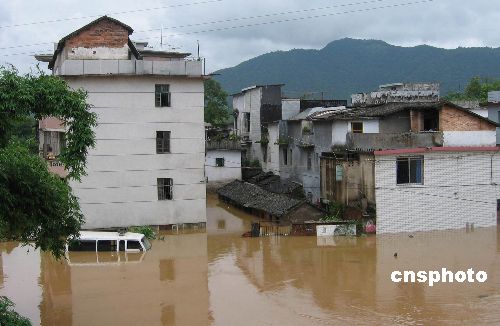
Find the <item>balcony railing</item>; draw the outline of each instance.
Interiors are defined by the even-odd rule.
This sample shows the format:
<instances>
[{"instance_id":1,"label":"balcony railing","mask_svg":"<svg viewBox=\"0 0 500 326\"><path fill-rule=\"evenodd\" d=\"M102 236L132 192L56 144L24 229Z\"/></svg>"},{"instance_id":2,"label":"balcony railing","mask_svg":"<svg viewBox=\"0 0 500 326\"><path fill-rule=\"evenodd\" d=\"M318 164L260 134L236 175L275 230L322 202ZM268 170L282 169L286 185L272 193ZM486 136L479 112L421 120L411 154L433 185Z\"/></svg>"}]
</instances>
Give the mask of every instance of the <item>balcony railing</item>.
<instances>
[{"instance_id":1,"label":"balcony railing","mask_svg":"<svg viewBox=\"0 0 500 326\"><path fill-rule=\"evenodd\" d=\"M206 141L206 150L241 150L241 145L240 141L236 140L235 141L229 140L222 140L220 141Z\"/></svg>"},{"instance_id":2,"label":"balcony railing","mask_svg":"<svg viewBox=\"0 0 500 326\"><path fill-rule=\"evenodd\" d=\"M303 134L301 138L298 141L297 146L305 148L310 148L315 146L314 141L314 136L315 135L306 133L307 134Z\"/></svg>"},{"instance_id":3,"label":"balcony railing","mask_svg":"<svg viewBox=\"0 0 500 326\"><path fill-rule=\"evenodd\" d=\"M201 60L183 60L161 61L135 60L65 60L55 72L56 75L68 76L77 75L140 75L195 76L201 76L203 73L203 65Z\"/></svg>"},{"instance_id":4,"label":"balcony railing","mask_svg":"<svg viewBox=\"0 0 500 326\"><path fill-rule=\"evenodd\" d=\"M365 133L348 133L346 137L346 144L348 148L364 150L395 149L413 148L422 147L439 147L443 146L443 134L440 132L424 132L420 133L390 133L392 134L382 133L369 134Z\"/></svg>"}]
</instances>

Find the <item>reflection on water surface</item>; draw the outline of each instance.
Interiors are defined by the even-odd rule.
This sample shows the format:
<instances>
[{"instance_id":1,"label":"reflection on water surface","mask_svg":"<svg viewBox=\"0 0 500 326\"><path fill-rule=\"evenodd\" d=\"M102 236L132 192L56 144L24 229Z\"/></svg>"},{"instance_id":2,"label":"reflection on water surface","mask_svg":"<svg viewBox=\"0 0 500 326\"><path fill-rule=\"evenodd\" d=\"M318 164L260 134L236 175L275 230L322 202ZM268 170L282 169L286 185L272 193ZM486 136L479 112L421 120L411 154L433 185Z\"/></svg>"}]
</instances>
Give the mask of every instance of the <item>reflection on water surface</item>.
<instances>
[{"instance_id":1,"label":"reflection on water surface","mask_svg":"<svg viewBox=\"0 0 500 326\"><path fill-rule=\"evenodd\" d=\"M2 243L1 248L0 294L9 296L17 305L16 309L31 319L35 325L134 325L139 323L150 325L279 325L392 324L434 324L463 323L491 324L500 322L500 239L498 228L477 229L473 232L457 231L414 234L412 239L406 234L383 236L319 240L314 237L293 237L241 238L241 234L249 229L253 217L218 201L214 195L209 194L207 202L207 233L186 232L166 233L164 240L154 240L152 250L145 253L110 253L72 252L68 261L57 262L50 255L20 247L15 243ZM422 284L392 284L389 274L395 270L439 270L443 267L455 271L471 268L488 272L488 282L481 284L437 284L432 288Z\"/></svg>"}]
</instances>

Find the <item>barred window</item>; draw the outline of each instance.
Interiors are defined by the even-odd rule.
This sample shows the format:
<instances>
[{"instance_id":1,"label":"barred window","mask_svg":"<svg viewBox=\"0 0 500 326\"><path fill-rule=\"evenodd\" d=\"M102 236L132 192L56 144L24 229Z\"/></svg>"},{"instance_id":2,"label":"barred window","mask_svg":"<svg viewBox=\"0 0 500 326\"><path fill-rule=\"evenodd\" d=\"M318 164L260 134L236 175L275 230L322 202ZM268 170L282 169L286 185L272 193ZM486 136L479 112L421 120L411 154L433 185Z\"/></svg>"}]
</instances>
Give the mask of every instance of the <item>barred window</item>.
<instances>
[{"instance_id":1,"label":"barred window","mask_svg":"<svg viewBox=\"0 0 500 326\"><path fill-rule=\"evenodd\" d=\"M167 84L156 84L155 87L155 106L158 107L170 107L171 105L171 98L169 90L169 85Z\"/></svg>"},{"instance_id":2,"label":"barred window","mask_svg":"<svg viewBox=\"0 0 500 326\"><path fill-rule=\"evenodd\" d=\"M159 154L170 153L170 131L157 131L156 134L156 153Z\"/></svg>"},{"instance_id":3,"label":"barred window","mask_svg":"<svg viewBox=\"0 0 500 326\"><path fill-rule=\"evenodd\" d=\"M225 165L225 159L223 158L216 158L216 167L224 167Z\"/></svg>"},{"instance_id":4,"label":"barred window","mask_svg":"<svg viewBox=\"0 0 500 326\"><path fill-rule=\"evenodd\" d=\"M157 180L158 200L172 200L173 198L173 194L172 190L173 186L173 180L170 178L157 178Z\"/></svg>"},{"instance_id":5,"label":"barred window","mask_svg":"<svg viewBox=\"0 0 500 326\"><path fill-rule=\"evenodd\" d=\"M352 133L363 133L363 123L361 122L353 122L352 121L351 126Z\"/></svg>"}]
</instances>

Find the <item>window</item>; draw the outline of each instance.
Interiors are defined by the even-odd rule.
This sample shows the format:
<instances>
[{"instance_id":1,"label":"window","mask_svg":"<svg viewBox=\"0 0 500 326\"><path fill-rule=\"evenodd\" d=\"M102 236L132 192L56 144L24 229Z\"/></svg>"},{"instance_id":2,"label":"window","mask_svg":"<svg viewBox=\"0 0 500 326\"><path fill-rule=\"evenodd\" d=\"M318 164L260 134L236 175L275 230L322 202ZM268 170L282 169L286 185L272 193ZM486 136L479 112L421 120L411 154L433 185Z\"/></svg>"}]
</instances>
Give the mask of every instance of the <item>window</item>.
<instances>
[{"instance_id":1,"label":"window","mask_svg":"<svg viewBox=\"0 0 500 326\"><path fill-rule=\"evenodd\" d=\"M158 200L172 200L173 198L172 190L173 186L173 180L170 178L158 178L157 180Z\"/></svg>"},{"instance_id":2,"label":"window","mask_svg":"<svg viewBox=\"0 0 500 326\"><path fill-rule=\"evenodd\" d=\"M363 133L363 123L361 122L351 122L351 129L352 133Z\"/></svg>"},{"instance_id":3,"label":"window","mask_svg":"<svg viewBox=\"0 0 500 326\"><path fill-rule=\"evenodd\" d=\"M244 113L243 114L243 120L244 132L246 132L246 133L250 132L250 113L246 112Z\"/></svg>"},{"instance_id":4,"label":"window","mask_svg":"<svg viewBox=\"0 0 500 326\"><path fill-rule=\"evenodd\" d=\"M68 250L71 251L96 251L96 240L71 240L68 246Z\"/></svg>"},{"instance_id":5,"label":"window","mask_svg":"<svg viewBox=\"0 0 500 326\"><path fill-rule=\"evenodd\" d=\"M283 161L284 165L288 165L287 149L288 148L283 148Z\"/></svg>"},{"instance_id":6,"label":"window","mask_svg":"<svg viewBox=\"0 0 500 326\"><path fill-rule=\"evenodd\" d=\"M397 184L423 184L423 157L408 157L404 158L397 158Z\"/></svg>"},{"instance_id":7,"label":"window","mask_svg":"<svg viewBox=\"0 0 500 326\"><path fill-rule=\"evenodd\" d=\"M139 241L133 240L127 240L127 250L142 250L142 247Z\"/></svg>"},{"instance_id":8,"label":"window","mask_svg":"<svg viewBox=\"0 0 500 326\"><path fill-rule=\"evenodd\" d=\"M224 167L225 165L225 159L223 158L216 158L216 167Z\"/></svg>"},{"instance_id":9,"label":"window","mask_svg":"<svg viewBox=\"0 0 500 326\"><path fill-rule=\"evenodd\" d=\"M159 154L170 153L170 131L157 131L156 134L156 153Z\"/></svg>"},{"instance_id":10,"label":"window","mask_svg":"<svg viewBox=\"0 0 500 326\"><path fill-rule=\"evenodd\" d=\"M499 119L496 121L500 123L500 111L496 112L498 113L498 118Z\"/></svg>"},{"instance_id":11,"label":"window","mask_svg":"<svg viewBox=\"0 0 500 326\"><path fill-rule=\"evenodd\" d=\"M97 243L97 251L116 251L116 240L98 240Z\"/></svg>"},{"instance_id":12,"label":"window","mask_svg":"<svg viewBox=\"0 0 500 326\"><path fill-rule=\"evenodd\" d=\"M155 106L158 107L170 107L171 98L169 90L169 85L167 84L156 84L155 87Z\"/></svg>"},{"instance_id":13,"label":"window","mask_svg":"<svg viewBox=\"0 0 500 326\"><path fill-rule=\"evenodd\" d=\"M312 166L312 155L309 151L307 154L307 170L311 170Z\"/></svg>"}]
</instances>

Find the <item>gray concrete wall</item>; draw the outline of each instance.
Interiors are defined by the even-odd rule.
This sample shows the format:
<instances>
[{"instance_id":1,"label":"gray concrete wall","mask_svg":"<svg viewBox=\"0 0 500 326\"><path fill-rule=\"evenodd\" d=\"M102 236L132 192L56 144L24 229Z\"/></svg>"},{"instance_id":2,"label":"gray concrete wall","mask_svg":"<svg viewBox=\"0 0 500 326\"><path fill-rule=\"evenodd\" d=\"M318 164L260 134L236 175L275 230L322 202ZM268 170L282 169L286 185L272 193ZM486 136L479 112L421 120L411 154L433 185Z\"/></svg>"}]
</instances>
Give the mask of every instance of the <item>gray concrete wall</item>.
<instances>
[{"instance_id":1,"label":"gray concrete wall","mask_svg":"<svg viewBox=\"0 0 500 326\"><path fill-rule=\"evenodd\" d=\"M385 134L381 133L377 134L369 134L347 133L347 145L349 148L366 150L391 149L411 148L422 147L428 147L443 146L444 142L443 137L443 133L439 132L427 133L410 133Z\"/></svg>"},{"instance_id":2,"label":"gray concrete wall","mask_svg":"<svg viewBox=\"0 0 500 326\"><path fill-rule=\"evenodd\" d=\"M301 183L304 189L305 195L309 195L313 203L319 201L320 197L320 162L319 158L322 152L329 148L329 143L331 146L331 123L323 123L313 126L312 134L304 136L302 133L302 121L287 121L288 138L289 144L287 148L287 152L289 156L287 165L283 165L283 159L280 163L280 175L284 178L289 178L294 181ZM301 141L305 136L316 146L307 148L300 146ZM310 169L308 169L308 157L310 154L311 164ZM284 157L282 148L280 151L280 158Z\"/></svg>"},{"instance_id":3,"label":"gray concrete wall","mask_svg":"<svg viewBox=\"0 0 500 326\"><path fill-rule=\"evenodd\" d=\"M385 117L379 120L380 133L396 133L409 132L411 129L410 117L409 112L400 112L395 114Z\"/></svg>"}]
</instances>

